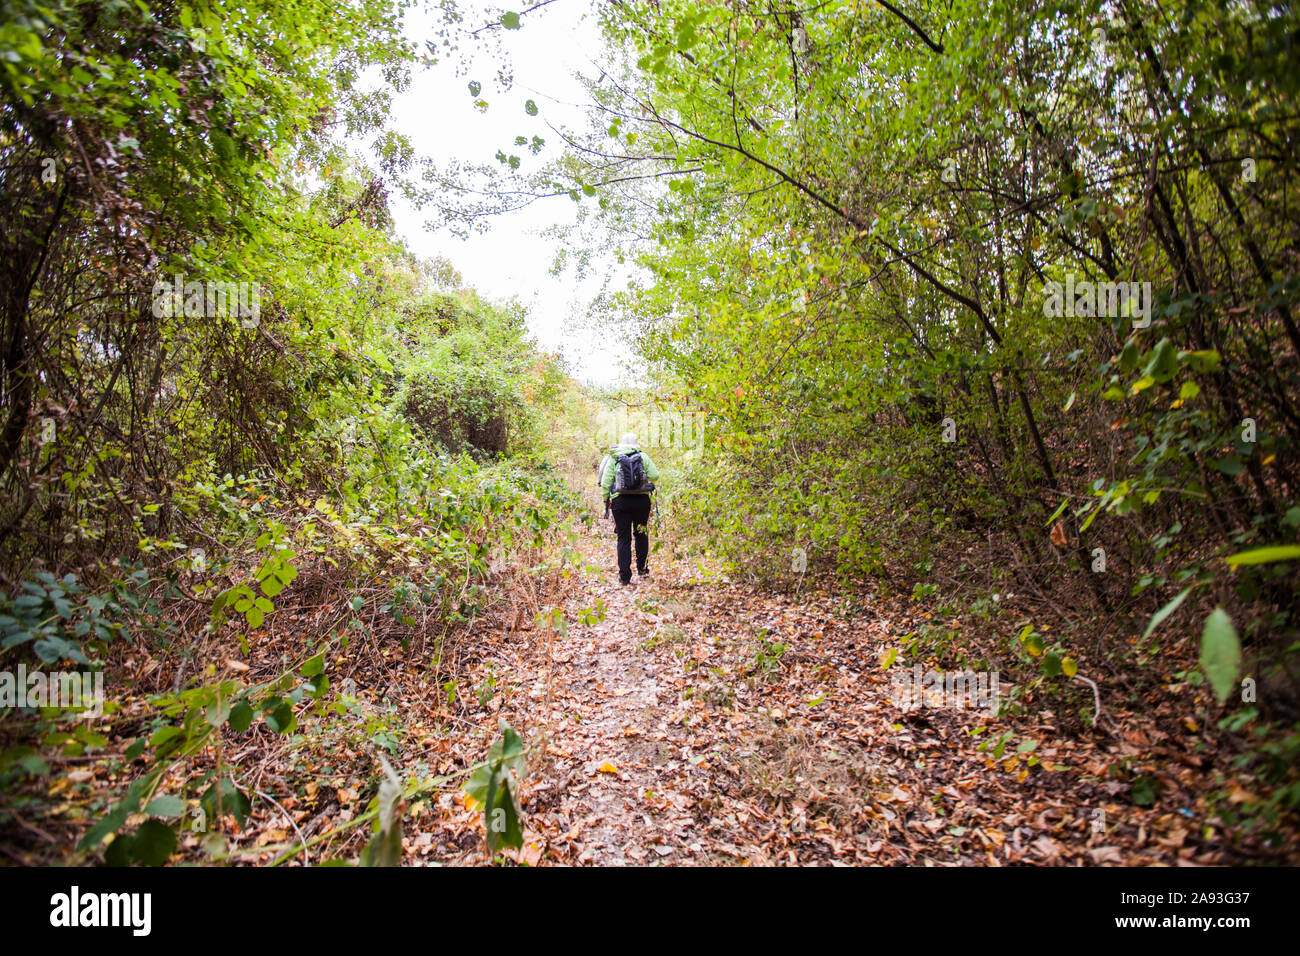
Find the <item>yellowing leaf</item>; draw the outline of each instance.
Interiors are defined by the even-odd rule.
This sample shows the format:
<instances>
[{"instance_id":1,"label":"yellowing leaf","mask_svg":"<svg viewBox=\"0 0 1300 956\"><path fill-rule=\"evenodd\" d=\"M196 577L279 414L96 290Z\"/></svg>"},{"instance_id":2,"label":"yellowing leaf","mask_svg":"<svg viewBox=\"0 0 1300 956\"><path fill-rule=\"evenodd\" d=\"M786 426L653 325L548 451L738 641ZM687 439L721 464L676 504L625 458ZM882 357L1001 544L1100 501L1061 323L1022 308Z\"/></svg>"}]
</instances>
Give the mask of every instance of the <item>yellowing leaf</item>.
<instances>
[{"instance_id":1,"label":"yellowing leaf","mask_svg":"<svg viewBox=\"0 0 1300 956\"><path fill-rule=\"evenodd\" d=\"M1135 395L1155 384L1156 380L1151 376L1145 375L1132 385L1130 391L1130 395Z\"/></svg>"},{"instance_id":2,"label":"yellowing leaf","mask_svg":"<svg viewBox=\"0 0 1300 956\"><path fill-rule=\"evenodd\" d=\"M598 772L605 773L612 773L610 774L618 773L618 768L612 763L607 761L598 768Z\"/></svg>"}]
</instances>

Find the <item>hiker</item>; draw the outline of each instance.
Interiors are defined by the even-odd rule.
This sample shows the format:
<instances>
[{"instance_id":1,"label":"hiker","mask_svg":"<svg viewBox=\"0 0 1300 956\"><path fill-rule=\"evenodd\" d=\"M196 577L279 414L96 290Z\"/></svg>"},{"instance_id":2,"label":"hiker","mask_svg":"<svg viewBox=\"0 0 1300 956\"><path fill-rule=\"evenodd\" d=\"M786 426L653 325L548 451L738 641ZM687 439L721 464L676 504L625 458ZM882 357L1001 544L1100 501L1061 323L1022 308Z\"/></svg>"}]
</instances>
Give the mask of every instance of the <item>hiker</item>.
<instances>
[{"instance_id":1,"label":"hiker","mask_svg":"<svg viewBox=\"0 0 1300 956\"><path fill-rule=\"evenodd\" d=\"M633 537L635 542L638 576L643 578L649 576L648 561L649 545L647 527L651 509L651 494L654 490L653 481L659 478L659 471L649 456L640 451L635 433L630 432L623 435L618 445L611 449L609 464L603 470L601 484L609 502L617 535L617 553L620 583L627 586L632 581L631 564Z\"/></svg>"}]
</instances>

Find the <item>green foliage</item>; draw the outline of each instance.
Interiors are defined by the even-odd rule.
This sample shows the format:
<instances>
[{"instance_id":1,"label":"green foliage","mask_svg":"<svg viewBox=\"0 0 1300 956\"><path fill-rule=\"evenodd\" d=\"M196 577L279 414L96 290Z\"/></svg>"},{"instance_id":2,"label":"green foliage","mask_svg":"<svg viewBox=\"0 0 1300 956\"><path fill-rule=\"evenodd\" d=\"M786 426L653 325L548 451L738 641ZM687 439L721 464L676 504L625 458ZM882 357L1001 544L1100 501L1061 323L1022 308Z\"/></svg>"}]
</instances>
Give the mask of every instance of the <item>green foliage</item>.
<instances>
[{"instance_id":1,"label":"green foliage","mask_svg":"<svg viewBox=\"0 0 1300 956\"><path fill-rule=\"evenodd\" d=\"M360 864L365 867L384 867L399 866L402 858L402 827L398 804L403 791L400 781L387 761L381 756L384 772L374 806L376 812L372 837L361 855Z\"/></svg>"},{"instance_id":2,"label":"green foliage","mask_svg":"<svg viewBox=\"0 0 1300 956\"><path fill-rule=\"evenodd\" d=\"M131 622L144 629L153 629L152 620L159 610L155 601L139 594L149 580L148 571L139 568L99 594L86 595L73 573L58 579L48 572L37 572L36 580L22 582L23 592L12 599L0 591L0 649L7 649L32 642L32 649L37 658L48 665L68 659L87 666L91 663L84 652L88 646L100 652L111 642L120 638Z\"/></svg>"},{"instance_id":3,"label":"green foliage","mask_svg":"<svg viewBox=\"0 0 1300 956\"><path fill-rule=\"evenodd\" d=\"M515 795L523 777L525 766L523 742L514 730L502 720L501 729L502 735L489 749L487 759L474 770L465 788L466 792L483 810L487 847L494 853L503 847L521 847L523 841Z\"/></svg>"},{"instance_id":4,"label":"green foliage","mask_svg":"<svg viewBox=\"0 0 1300 956\"><path fill-rule=\"evenodd\" d=\"M147 697L132 715L146 726L127 752L128 782L80 843L114 863L161 863L174 853L181 797L212 824L201 847L214 860L225 859L224 823L246 824L256 798L223 745L258 728L295 740L305 710L327 725L321 732L396 752L405 731L392 716L328 693L331 648L368 646L393 628L406 652L438 668L448 636L493 601L489 548L528 574L575 499L554 469L545 424L569 383L559 363L528 339L523 308L479 299L446 260L419 262L394 235L388 190L414 192L411 144L387 126L390 100L419 58L402 33L406 0L237 4L53 3L2 0L0 17L0 210L5 219L0 336L7 351L1 366L0 478L5 580L23 582L21 594L0 593L0 656L120 667L119 646L177 675L177 692ZM0 760L0 780L22 781L51 772L43 748L98 748L108 741L84 727L65 732L54 715L24 714ZM280 680L251 687L215 674L272 634L304 662ZM257 291L252 317L188 289L176 308L173 283L245 282ZM303 605L335 599L342 614L329 635L302 636ZM393 861L393 793L385 788L376 809L381 837L366 860ZM210 608L205 630L181 632L195 606ZM155 793L179 778L195 795Z\"/></svg>"},{"instance_id":5,"label":"green foliage","mask_svg":"<svg viewBox=\"0 0 1300 956\"><path fill-rule=\"evenodd\" d=\"M1220 703L1223 704L1235 689L1240 668L1241 656L1239 639L1230 617L1222 608L1218 608L1206 620L1202 634L1200 662Z\"/></svg>"},{"instance_id":6,"label":"green foliage","mask_svg":"<svg viewBox=\"0 0 1300 956\"><path fill-rule=\"evenodd\" d=\"M626 321L650 380L642 405L702 417L704 438L665 463L666 516L757 577L788 579L791 549L805 550L814 566L924 600L960 586L983 600L1014 576L1054 603L1146 631L1136 643L1101 634L1096 652L1140 659L1171 639L1181 605L1212 591L1218 604L1201 633L1202 673L1222 704L1239 675L1286 667L1297 638L1300 441L1294 150L1300 62L1290 10L1192 0L1182 4L968 0L910 10L838 0L804 10L667 0L653 5L602 4L597 17L618 55L570 154L541 170L527 168L545 140L525 129L484 175L577 203L576 230L594 218L611 229L635 279L601 305ZM555 471L545 427L573 393L559 362L527 339L522 308L480 300L446 261L418 262L394 236L388 188L449 206L477 193L464 182L417 185L411 144L385 125L388 101L420 58L403 35L404 0L239 4L0 0L0 283L1 513L5 574L22 592L0 594L0 656L92 665L130 637L185 655L228 636L245 653L327 578L341 591L335 641L374 641L380 623L409 639L432 621L434 667L449 629L477 618L491 602L493 552L519 568L521 554L548 544L574 498ZM179 795L155 793L177 763L211 751L196 801L215 825L248 819L252 797L220 747L261 720L272 733L293 735L303 708L357 718L341 699L325 704L327 651L313 645L296 674L253 688L206 673L174 694L151 697L129 759L140 773L82 843L114 863L163 863L175 850ZM1080 634L1030 625L1002 645L1027 675L1015 707L1074 678ZM513 776L522 772L522 742L506 727L472 784L490 811L489 846L519 845ZM258 317L159 305L172 281L246 281L258 289ZM365 863L400 861L399 785L381 781ZM1151 290L1107 309L1060 307L1059 288L1125 281ZM50 772L37 747L23 743L0 754L4 781ZM42 747L101 747L93 731L63 732L42 715L31 724ZM212 609L203 641L168 626L166 609L195 602ZM359 715L360 734L393 753L400 733L378 714ZM954 631L934 623L913 639L956 654ZM753 670L775 671L785 647L763 640ZM513 100L518 122L540 123L536 100ZM1294 757L1294 741L1269 740L1272 761ZM490 25L514 32L527 18L506 10ZM556 547L533 571L562 567L570 556ZM569 624L558 609L540 621L562 638ZM1088 567L1095 548L1110 556L1104 575ZM465 199L465 223L482 215L481 201ZM1001 758L1010 736L983 745ZM1157 799L1135 780L1135 802Z\"/></svg>"},{"instance_id":7,"label":"green foliage","mask_svg":"<svg viewBox=\"0 0 1300 956\"><path fill-rule=\"evenodd\" d=\"M152 732L139 738L126 752L130 761L143 761L146 769L134 779L121 799L79 840L79 850L95 851L106 837L115 836L105 855L105 861L115 866L135 862L161 866L176 847L175 824L163 824L160 819L180 816L185 804L174 796L160 796L155 793L174 767L206 748L223 733L244 734L259 714L271 732L287 736L297 724L296 706L325 707L320 699L329 686L322 655L306 660L297 673L289 670L269 684L245 686L232 679L149 700L154 714ZM244 827L253 807L248 792L238 786L227 770L219 765L200 779L201 793L198 803L205 823L217 829L228 814L239 828ZM141 811L154 816L132 834L119 834L129 817Z\"/></svg>"},{"instance_id":8,"label":"green foliage","mask_svg":"<svg viewBox=\"0 0 1300 956\"><path fill-rule=\"evenodd\" d=\"M754 655L750 668L750 673L765 677L771 676L782 668L782 658L789 646L785 643L771 640L764 636L760 640L754 651Z\"/></svg>"},{"instance_id":9,"label":"green foliage","mask_svg":"<svg viewBox=\"0 0 1300 956\"><path fill-rule=\"evenodd\" d=\"M398 384L392 405L432 443L451 453L465 452L480 457L525 452L540 440L542 410L557 399L561 376L553 358L538 353L525 338L522 314L516 309L489 305L470 292L429 295L407 307L402 333L393 354Z\"/></svg>"},{"instance_id":10,"label":"green foliage","mask_svg":"<svg viewBox=\"0 0 1300 956\"><path fill-rule=\"evenodd\" d=\"M558 181L621 241L618 254L638 267L637 279L610 304L635 339L657 403L708 410L708 438L663 499L665 518L755 577L788 581L792 547L846 579L876 578L925 596L914 568L933 561L973 597L997 593L1007 567L1055 604L1110 620L1152 621L1137 645L1109 633L1094 651L1120 658L1149 654L1181 600L1210 590L1229 595L1245 654L1276 662L1298 636L1294 557L1300 522L1300 427L1296 416L1299 282L1284 251L1294 245L1298 159L1269 145L1296 135L1294 16L1195 0L1171 15L1147 1L1116 11L1100 2L962 2L938 10L836 2L794 12L745 3L716 8L672 0L652 7L602 6L601 26L627 62L616 82L594 87L590 127L566 132L578 148L531 182ZM1092 645L1065 633L1023 662L1061 672ZM1064 288L1081 291L1064 309Z\"/></svg>"}]
</instances>

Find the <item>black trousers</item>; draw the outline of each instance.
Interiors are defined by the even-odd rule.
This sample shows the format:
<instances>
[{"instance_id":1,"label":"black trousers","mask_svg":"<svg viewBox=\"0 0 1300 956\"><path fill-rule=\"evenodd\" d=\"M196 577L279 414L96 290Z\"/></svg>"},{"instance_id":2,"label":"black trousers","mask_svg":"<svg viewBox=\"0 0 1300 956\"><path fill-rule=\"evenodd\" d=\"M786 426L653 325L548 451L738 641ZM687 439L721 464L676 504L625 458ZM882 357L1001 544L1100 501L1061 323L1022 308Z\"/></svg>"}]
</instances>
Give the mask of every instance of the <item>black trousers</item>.
<instances>
[{"instance_id":1,"label":"black trousers","mask_svg":"<svg viewBox=\"0 0 1300 956\"><path fill-rule=\"evenodd\" d=\"M622 494L612 500L610 505L617 535L617 555L620 580L625 584L631 580L631 557L633 538L635 542L638 572L643 574L648 572L649 545L647 527L651 509L651 496L647 494Z\"/></svg>"}]
</instances>

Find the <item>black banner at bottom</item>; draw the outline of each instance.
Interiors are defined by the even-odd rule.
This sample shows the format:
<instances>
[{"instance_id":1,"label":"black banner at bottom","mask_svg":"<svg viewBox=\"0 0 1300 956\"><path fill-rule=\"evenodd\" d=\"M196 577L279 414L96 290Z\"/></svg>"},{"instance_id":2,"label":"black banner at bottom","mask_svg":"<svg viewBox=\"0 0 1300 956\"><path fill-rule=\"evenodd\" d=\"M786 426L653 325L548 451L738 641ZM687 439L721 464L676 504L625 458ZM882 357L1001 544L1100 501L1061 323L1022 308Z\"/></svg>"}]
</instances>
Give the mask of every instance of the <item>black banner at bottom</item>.
<instances>
[{"instance_id":1,"label":"black banner at bottom","mask_svg":"<svg viewBox=\"0 0 1300 956\"><path fill-rule=\"evenodd\" d=\"M715 935L733 944L748 935L769 933L774 919L789 929L792 921L913 922L932 934L1001 925L1018 933L1037 929L1084 942L1126 938L1185 940L1197 936L1218 945L1242 942L1261 930L1275 934L1286 924L1280 910L1294 898L1295 868L994 869L899 868L705 872L701 869L583 871L410 868L386 870L130 869L51 869L0 869L0 902L9 931L75 942L113 941L131 947L233 941L247 933L269 931L324 933L333 945L375 940L410 922L418 927L432 920L444 931L533 926L552 918L573 931L638 935L645 921L679 921L695 945Z\"/></svg>"}]
</instances>

